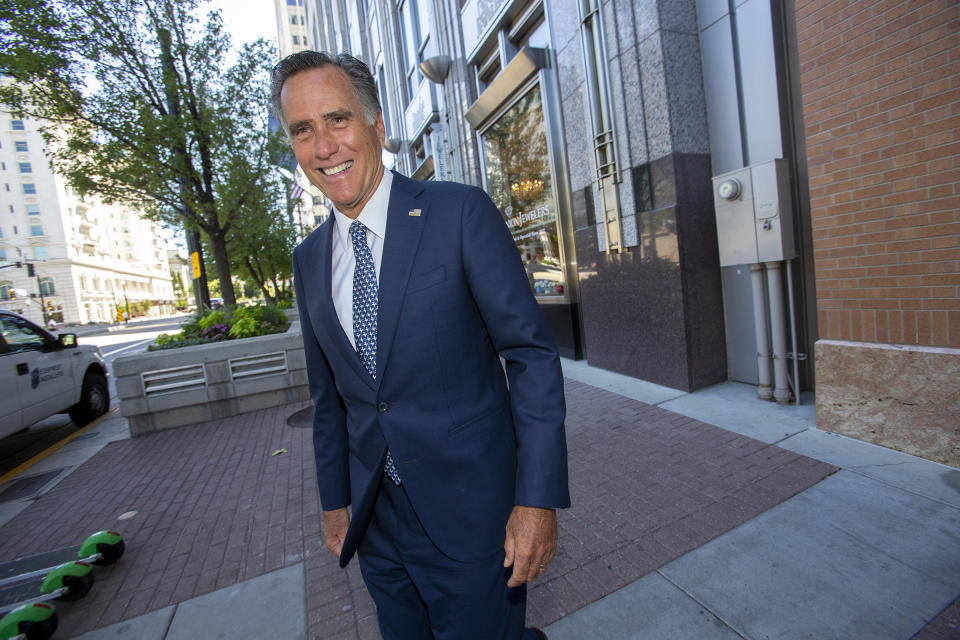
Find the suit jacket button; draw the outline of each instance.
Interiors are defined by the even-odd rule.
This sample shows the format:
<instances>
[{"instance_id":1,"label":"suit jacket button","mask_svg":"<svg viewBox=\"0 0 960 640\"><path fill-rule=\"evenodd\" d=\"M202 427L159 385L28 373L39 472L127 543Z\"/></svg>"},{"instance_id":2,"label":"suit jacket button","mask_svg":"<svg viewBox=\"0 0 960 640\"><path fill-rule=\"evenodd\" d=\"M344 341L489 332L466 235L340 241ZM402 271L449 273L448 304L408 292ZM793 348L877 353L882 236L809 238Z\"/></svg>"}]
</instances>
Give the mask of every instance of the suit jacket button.
<instances>
[{"instance_id":1,"label":"suit jacket button","mask_svg":"<svg viewBox=\"0 0 960 640\"><path fill-rule=\"evenodd\" d=\"M389 408L389 404L386 402L379 402L377 406L378 411L381 413L385 413L387 412Z\"/></svg>"}]
</instances>

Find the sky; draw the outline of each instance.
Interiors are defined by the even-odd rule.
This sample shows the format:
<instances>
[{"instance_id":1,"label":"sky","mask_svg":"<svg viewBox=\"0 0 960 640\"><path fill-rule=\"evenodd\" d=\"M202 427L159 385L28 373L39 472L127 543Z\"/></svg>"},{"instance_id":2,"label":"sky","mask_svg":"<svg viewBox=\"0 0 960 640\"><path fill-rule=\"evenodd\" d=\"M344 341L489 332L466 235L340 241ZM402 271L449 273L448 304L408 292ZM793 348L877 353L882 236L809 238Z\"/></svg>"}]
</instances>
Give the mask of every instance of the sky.
<instances>
[{"instance_id":1,"label":"sky","mask_svg":"<svg viewBox=\"0 0 960 640\"><path fill-rule=\"evenodd\" d=\"M226 31L230 33L234 47L246 42L254 40L260 37L276 42L277 34L275 7L273 0L213 0L205 7L205 11L216 8L220 8Z\"/></svg>"}]
</instances>

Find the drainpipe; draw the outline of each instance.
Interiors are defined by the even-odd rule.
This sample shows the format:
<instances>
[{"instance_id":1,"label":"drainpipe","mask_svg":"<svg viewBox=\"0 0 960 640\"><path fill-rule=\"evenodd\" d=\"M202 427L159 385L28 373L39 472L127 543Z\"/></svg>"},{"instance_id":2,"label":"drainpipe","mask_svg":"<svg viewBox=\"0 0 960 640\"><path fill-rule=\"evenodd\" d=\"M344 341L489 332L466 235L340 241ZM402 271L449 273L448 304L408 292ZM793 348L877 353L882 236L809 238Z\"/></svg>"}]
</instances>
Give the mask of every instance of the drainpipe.
<instances>
[{"instance_id":1,"label":"drainpipe","mask_svg":"<svg viewBox=\"0 0 960 640\"><path fill-rule=\"evenodd\" d=\"M773 397L778 404L788 404L791 399L787 369L786 320L784 314L784 302L781 269L781 262L766 262L767 280L770 301L771 327L771 334L773 346L773 358L775 387Z\"/></svg>"},{"instance_id":2,"label":"drainpipe","mask_svg":"<svg viewBox=\"0 0 960 640\"><path fill-rule=\"evenodd\" d=\"M758 379L758 398L762 400L771 400L773 396L770 375L770 357L767 342L767 327L766 310L763 279L763 264L755 263L749 265L751 276L756 345L757 349Z\"/></svg>"}]
</instances>

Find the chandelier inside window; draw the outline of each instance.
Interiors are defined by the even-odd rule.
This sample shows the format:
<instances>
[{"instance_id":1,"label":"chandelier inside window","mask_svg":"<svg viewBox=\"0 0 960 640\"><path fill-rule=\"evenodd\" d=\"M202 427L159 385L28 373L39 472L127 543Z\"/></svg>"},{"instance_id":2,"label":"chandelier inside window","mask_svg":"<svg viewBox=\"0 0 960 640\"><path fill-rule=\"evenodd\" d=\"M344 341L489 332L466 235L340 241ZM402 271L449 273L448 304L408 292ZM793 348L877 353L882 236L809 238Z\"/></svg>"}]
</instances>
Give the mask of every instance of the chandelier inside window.
<instances>
[{"instance_id":1,"label":"chandelier inside window","mask_svg":"<svg viewBox=\"0 0 960 640\"><path fill-rule=\"evenodd\" d=\"M527 179L511 184L511 190L514 197L527 199L539 196L543 192L544 182L539 179Z\"/></svg>"}]
</instances>

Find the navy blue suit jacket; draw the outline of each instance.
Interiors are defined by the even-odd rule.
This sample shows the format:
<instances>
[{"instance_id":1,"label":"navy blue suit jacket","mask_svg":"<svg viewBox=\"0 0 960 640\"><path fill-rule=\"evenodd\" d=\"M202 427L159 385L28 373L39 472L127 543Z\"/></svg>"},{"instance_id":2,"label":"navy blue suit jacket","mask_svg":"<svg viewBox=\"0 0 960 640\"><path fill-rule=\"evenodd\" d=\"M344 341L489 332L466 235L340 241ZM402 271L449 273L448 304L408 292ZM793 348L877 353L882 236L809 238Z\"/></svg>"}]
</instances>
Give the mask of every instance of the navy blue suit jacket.
<instances>
[{"instance_id":1,"label":"navy blue suit jacket","mask_svg":"<svg viewBox=\"0 0 960 640\"><path fill-rule=\"evenodd\" d=\"M356 550L368 523L388 445L413 507L431 540L446 555L459 561L475 561L502 549L506 522L514 505L560 508L569 506L562 378L555 343L532 293L515 245L496 207L483 190L454 183L415 181L395 173L391 192L380 274L376 381L369 375L340 325L331 296L331 257L333 216L307 237L294 251L294 274L311 394L315 404L314 439L318 483L324 511L352 505L352 520L339 560L344 567Z\"/></svg>"}]
</instances>

